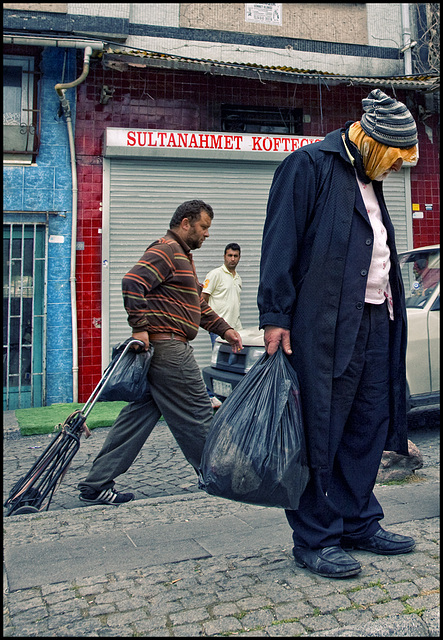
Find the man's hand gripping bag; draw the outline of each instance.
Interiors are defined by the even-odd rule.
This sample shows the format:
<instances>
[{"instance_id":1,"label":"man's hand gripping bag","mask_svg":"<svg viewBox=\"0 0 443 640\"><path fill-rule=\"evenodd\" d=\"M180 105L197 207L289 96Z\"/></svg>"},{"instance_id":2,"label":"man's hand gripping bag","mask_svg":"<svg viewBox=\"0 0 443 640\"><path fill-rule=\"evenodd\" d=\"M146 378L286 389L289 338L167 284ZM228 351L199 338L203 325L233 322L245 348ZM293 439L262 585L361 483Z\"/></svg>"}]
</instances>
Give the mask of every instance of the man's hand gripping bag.
<instances>
[{"instance_id":1,"label":"man's hand gripping bag","mask_svg":"<svg viewBox=\"0 0 443 640\"><path fill-rule=\"evenodd\" d=\"M265 354L257 361L216 413L204 447L199 474L199 487L212 495L247 503L296 510L309 478L305 439L302 419L298 378L280 347L271 357Z\"/></svg>"},{"instance_id":2,"label":"man's hand gripping bag","mask_svg":"<svg viewBox=\"0 0 443 640\"><path fill-rule=\"evenodd\" d=\"M117 345L113 349L111 362L105 371L104 375L115 366L100 395L100 401L119 401L132 402L143 401L149 393L149 384L147 376L154 350L154 346L150 344L148 350L136 351L131 349L126 352L118 363L116 364L129 342L135 342L131 337L125 341Z\"/></svg>"}]
</instances>

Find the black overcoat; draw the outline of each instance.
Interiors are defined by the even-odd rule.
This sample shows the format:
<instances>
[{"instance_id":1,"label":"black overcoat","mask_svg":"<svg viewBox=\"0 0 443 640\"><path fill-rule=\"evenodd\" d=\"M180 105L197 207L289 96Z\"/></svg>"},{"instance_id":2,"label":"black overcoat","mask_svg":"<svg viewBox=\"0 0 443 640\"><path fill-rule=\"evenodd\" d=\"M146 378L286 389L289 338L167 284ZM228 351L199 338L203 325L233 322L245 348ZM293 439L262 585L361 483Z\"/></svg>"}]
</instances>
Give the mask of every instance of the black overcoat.
<instances>
[{"instance_id":1,"label":"black overcoat","mask_svg":"<svg viewBox=\"0 0 443 640\"><path fill-rule=\"evenodd\" d=\"M363 313L366 284L372 253L373 234L353 168L342 142L342 129L326 135L323 141L306 146L290 154L277 168L270 190L263 235L258 300L261 328L270 325L290 329L293 354L290 359L299 377L310 465L319 469L327 467L330 417L332 399L332 379L343 372L350 360ZM383 196L381 182L373 182L387 232L391 263L390 278L394 309L394 320L390 322L390 423L385 449L407 455L406 385L405 360L407 334L404 292L395 244L394 231Z\"/></svg>"}]
</instances>

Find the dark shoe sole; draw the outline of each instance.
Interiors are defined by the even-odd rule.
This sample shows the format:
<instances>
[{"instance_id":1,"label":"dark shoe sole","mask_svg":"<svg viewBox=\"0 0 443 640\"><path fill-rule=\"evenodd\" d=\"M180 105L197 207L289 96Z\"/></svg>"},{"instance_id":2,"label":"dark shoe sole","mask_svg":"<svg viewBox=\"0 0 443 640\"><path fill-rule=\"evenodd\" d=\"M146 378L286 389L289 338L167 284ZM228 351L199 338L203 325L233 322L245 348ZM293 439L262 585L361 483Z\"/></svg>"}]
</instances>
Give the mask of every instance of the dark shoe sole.
<instances>
[{"instance_id":1,"label":"dark shoe sole","mask_svg":"<svg viewBox=\"0 0 443 640\"><path fill-rule=\"evenodd\" d=\"M107 502L102 500L96 499L88 499L79 495L79 499L84 502L91 505L100 505L115 506L119 506L123 504L127 504L135 498L133 498L124 502Z\"/></svg>"},{"instance_id":2,"label":"dark shoe sole","mask_svg":"<svg viewBox=\"0 0 443 640\"><path fill-rule=\"evenodd\" d=\"M361 572L361 567L338 573L333 573L321 572L310 567L304 562L297 560L295 557L294 559L296 566L301 568L305 568L314 573L323 577L340 579L345 578L351 577Z\"/></svg>"},{"instance_id":3,"label":"dark shoe sole","mask_svg":"<svg viewBox=\"0 0 443 640\"><path fill-rule=\"evenodd\" d=\"M413 544L412 546L401 549L395 550L388 550L367 548L363 546L355 545L342 545L343 550L347 551L354 550L361 550L365 551L379 555L399 555L403 554L408 553L414 550L417 544Z\"/></svg>"}]
</instances>

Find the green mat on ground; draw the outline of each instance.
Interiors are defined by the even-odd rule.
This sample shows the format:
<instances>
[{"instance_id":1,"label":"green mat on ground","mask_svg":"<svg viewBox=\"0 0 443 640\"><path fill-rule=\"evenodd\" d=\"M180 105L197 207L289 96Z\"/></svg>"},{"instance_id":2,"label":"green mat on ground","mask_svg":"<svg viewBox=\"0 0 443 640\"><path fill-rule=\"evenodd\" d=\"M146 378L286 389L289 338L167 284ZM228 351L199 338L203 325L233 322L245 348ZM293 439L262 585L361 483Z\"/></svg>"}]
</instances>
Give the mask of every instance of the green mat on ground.
<instances>
[{"instance_id":1,"label":"green mat on ground","mask_svg":"<svg viewBox=\"0 0 443 640\"><path fill-rule=\"evenodd\" d=\"M22 436L45 434L54 432L54 427L63 422L75 411L83 408L84 404L72 403L59 403L44 407L36 408L18 409L14 411L19 425L20 431ZM100 427L108 427L112 425L121 410L128 403L124 402L98 402L92 409L86 420L86 424L90 430Z\"/></svg>"}]
</instances>

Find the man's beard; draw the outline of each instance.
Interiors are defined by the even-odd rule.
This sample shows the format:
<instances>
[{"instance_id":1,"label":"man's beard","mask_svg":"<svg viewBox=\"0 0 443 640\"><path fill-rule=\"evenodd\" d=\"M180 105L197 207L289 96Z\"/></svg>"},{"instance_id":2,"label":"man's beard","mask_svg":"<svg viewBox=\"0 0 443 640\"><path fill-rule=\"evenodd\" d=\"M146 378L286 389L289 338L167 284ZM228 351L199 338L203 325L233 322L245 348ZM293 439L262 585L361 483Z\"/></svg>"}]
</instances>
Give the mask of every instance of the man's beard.
<instances>
[{"instance_id":1,"label":"man's beard","mask_svg":"<svg viewBox=\"0 0 443 640\"><path fill-rule=\"evenodd\" d=\"M187 239L187 243L189 247L191 250L195 250L199 248L201 246L199 240L193 237L191 237Z\"/></svg>"}]
</instances>

